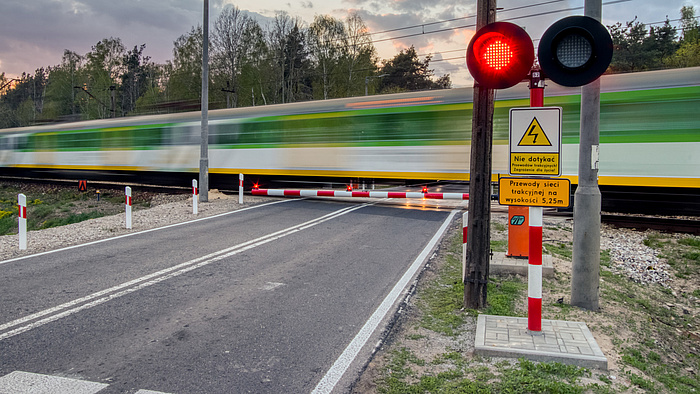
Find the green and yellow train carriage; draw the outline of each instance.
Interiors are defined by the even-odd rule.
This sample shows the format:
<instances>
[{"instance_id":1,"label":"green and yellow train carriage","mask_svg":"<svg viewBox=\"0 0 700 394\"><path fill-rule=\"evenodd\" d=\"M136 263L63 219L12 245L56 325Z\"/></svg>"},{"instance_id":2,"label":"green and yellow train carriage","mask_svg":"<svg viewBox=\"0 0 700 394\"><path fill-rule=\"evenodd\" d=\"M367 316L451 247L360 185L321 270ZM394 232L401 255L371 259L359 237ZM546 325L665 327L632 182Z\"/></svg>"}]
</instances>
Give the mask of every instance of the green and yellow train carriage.
<instances>
[{"instance_id":1,"label":"green and yellow train carriage","mask_svg":"<svg viewBox=\"0 0 700 394\"><path fill-rule=\"evenodd\" d=\"M243 174L264 176L341 178L469 180L472 88L464 88L210 111L210 172L214 174ZM700 188L700 68L682 69L602 76L599 185L645 187ZM166 173L197 173L199 165L200 112L143 116L0 130L0 166L9 169L34 169ZM548 83L545 93L545 105L563 107L562 174L575 184L577 180L580 90ZM493 177L508 173L508 109L529 106L527 86L521 85L497 92L494 118Z\"/></svg>"}]
</instances>

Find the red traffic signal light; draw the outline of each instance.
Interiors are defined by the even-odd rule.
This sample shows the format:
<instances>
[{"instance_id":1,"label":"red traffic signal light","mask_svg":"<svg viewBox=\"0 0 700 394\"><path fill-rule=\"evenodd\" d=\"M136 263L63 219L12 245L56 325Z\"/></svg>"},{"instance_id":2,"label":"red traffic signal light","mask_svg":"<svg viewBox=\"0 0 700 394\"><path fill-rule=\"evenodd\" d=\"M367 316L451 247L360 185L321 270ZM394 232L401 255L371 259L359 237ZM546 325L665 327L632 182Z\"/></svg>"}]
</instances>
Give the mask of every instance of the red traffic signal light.
<instances>
[{"instance_id":1,"label":"red traffic signal light","mask_svg":"<svg viewBox=\"0 0 700 394\"><path fill-rule=\"evenodd\" d=\"M586 16L570 16L556 22L545 31L538 47L538 59L545 76L558 84L565 86L581 86L592 82L605 72L612 58L613 48L612 40L607 30L601 23L594 19Z\"/></svg>"},{"instance_id":2,"label":"red traffic signal light","mask_svg":"<svg viewBox=\"0 0 700 394\"><path fill-rule=\"evenodd\" d=\"M531 39L525 30L514 24L506 22L496 22L487 25L477 31L469 44L467 52L467 66L472 76L481 86L494 89L503 89L514 86L527 76L534 62L534 47Z\"/></svg>"}]
</instances>

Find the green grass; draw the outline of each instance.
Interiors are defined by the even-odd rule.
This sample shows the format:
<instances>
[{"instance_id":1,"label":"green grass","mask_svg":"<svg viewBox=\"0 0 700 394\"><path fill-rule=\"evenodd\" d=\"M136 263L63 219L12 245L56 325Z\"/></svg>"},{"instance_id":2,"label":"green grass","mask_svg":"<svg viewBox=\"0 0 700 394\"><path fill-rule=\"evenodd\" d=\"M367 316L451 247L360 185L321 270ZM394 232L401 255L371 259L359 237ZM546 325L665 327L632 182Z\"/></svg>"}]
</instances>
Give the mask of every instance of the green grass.
<instances>
[{"instance_id":1,"label":"green grass","mask_svg":"<svg viewBox=\"0 0 700 394\"><path fill-rule=\"evenodd\" d=\"M515 307L516 301L522 298L524 293L527 289L527 284L522 281L519 277L514 276L506 280L490 280L487 289L487 307L483 313L488 315L507 316L524 316L516 313Z\"/></svg>"},{"instance_id":2,"label":"green grass","mask_svg":"<svg viewBox=\"0 0 700 394\"><path fill-rule=\"evenodd\" d=\"M447 335L452 336L457 335L457 329L464 324L464 317L460 310L463 304L464 292L464 285L461 281L461 237L454 237L450 243L450 249L452 253L448 255L446 263L438 273L438 277L435 282L425 289L419 303L424 312L421 322L422 327Z\"/></svg>"},{"instance_id":3,"label":"green grass","mask_svg":"<svg viewBox=\"0 0 700 394\"><path fill-rule=\"evenodd\" d=\"M679 292L657 285L639 284L609 269L612 264L609 251L602 250L600 260L601 285L600 289L601 305L619 305L623 310L596 329L608 336L620 357L618 373L625 379L598 374L594 378L587 369L554 363L538 363L525 360L499 362L489 367L479 356L466 355L457 351L449 351L430 360L419 360L406 349L390 355L390 361L378 382L378 391L384 393L576 393L656 392L691 393L700 391L700 375L688 371L700 371L700 357L696 355L697 343L686 334L697 330L697 320L694 314L685 312L681 302L694 302L689 297L700 297L700 288ZM451 238L444 266L440 267L435 280L420 289L418 295L423 327L454 338L459 334L467 317L480 313L494 315L519 316L527 290L526 279L518 276L490 276L487 291L487 307L480 311L462 310L464 286L461 282L461 234L455 234ZM662 234L650 233L644 243L659 250L664 258L673 259L673 275L689 272L696 276L700 269L700 237L685 237L678 239ZM567 320L582 319L580 310L565 302L560 304L553 299L546 302L550 318ZM551 242L545 245L547 251L564 259L571 260L572 248L569 243ZM546 285L547 289L554 291L569 284L557 279ZM596 383L584 383L584 378L593 378ZM414 337L421 340L429 334Z\"/></svg>"},{"instance_id":4,"label":"green grass","mask_svg":"<svg viewBox=\"0 0 700 394\"><path fill-rule=\"evenodd\" d=\"M552 254L560 257L567 260L571 261L573 254L573 250L571 245L566 243L558 242L557 244L545 243L543 246L546 251Z\"/></svg>"}]
</instances>

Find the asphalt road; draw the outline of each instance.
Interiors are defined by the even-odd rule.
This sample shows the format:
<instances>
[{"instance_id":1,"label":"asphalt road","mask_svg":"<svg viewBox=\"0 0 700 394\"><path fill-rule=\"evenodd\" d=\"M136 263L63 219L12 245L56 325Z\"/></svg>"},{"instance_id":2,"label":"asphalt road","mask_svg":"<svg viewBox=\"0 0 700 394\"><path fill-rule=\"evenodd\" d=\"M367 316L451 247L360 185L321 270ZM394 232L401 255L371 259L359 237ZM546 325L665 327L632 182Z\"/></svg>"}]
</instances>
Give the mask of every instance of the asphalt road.
<instances>
[{"instance_id":1,"label":"asphalt road","mask_svg":"<svg viewBox=\"0 0 700 394\"><path fill-rule=\"evenodd\" d=\"M20 371L107 384L99 393L134 393L142 389L170 393L296 393L343 391L370 353L380 333L366 330L370 316L381 327L388 320L374 311L396 303L387 297L397 293L396 283L410 279L409 267L422 264L427 245L446 221L452 210L405 206L312 200L287 200L279 203L240 211L231 214L8 263L0 263L0 376Z\"/></svg>"}]
</instances>

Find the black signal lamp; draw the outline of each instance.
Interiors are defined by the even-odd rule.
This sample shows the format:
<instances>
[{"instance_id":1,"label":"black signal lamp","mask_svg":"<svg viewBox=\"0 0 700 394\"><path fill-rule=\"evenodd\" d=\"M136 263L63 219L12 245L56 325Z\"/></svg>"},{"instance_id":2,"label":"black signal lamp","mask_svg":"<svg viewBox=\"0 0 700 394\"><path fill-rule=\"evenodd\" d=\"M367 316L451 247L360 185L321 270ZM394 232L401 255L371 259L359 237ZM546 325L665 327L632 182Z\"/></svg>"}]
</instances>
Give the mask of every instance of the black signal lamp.
<instances>
[{"instance_id":1,"label":"black signal lamp","mask_svg":"<svg viewBox=\"0 0 700 394\"><path fill-rule=\"evenodd\" d=\"M601 23L594 19L586 16L572 16L561 19L550 26L543 35L538 46L538 59L545 77L560 85L573 87L588 84L596 79L605 72L612 58L613 46L611 37L607 30Z\"/></svg>"}]
</instances>

